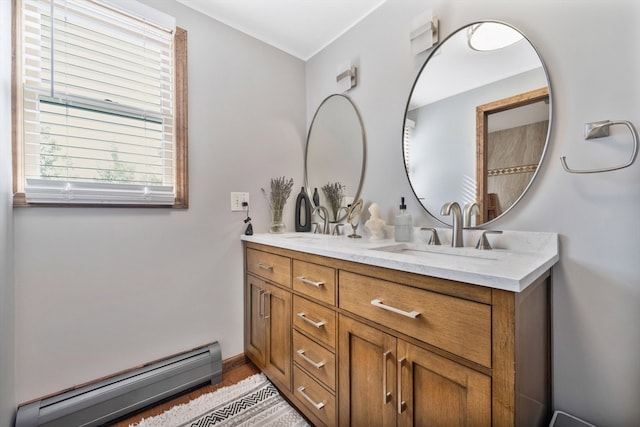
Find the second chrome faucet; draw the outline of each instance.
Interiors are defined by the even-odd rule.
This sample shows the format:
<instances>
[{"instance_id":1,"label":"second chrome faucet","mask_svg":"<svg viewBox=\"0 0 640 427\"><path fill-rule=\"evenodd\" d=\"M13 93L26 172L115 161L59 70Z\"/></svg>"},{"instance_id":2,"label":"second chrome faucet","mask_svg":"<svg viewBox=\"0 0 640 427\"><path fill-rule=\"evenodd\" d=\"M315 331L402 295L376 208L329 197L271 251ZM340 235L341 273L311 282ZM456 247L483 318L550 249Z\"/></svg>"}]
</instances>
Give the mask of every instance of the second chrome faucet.
<instances>
[{"instance_id":1,"label":"second chrome faucet","mask_svg":"<svg viewBox=\"0 0 640 427\"><path fill-rule=\"evenodd\" d=\"M447 216L452 214L453 218L453 228L451 244L452 247L463 247L463 239L462 232L463 228L462 213L460 206L457 202L448 202L443 205L441 211L441 215Z\"/></svg>"}]
</instances>

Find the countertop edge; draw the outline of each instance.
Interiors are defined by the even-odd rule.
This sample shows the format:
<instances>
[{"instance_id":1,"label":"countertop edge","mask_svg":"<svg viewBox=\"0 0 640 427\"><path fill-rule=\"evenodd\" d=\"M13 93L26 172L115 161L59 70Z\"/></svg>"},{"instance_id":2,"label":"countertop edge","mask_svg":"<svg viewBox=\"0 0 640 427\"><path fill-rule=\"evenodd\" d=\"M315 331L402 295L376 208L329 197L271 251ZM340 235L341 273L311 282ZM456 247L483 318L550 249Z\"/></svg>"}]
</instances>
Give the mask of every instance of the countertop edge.
<instances>
[{"instance_id":1,"label":"countertop edge","mask_svg":"<svg viewBox=\"0 0 640 427\"><path fill-rule=\"evenodd\" d=\"M556 246L555 251L551 250L524 256L517 259L524 263L529 262L528 268L523 267L515 274L502 274L498 272L478 271L465 271L444 266L431 265L406 257L369 251L373 247L396 243L392 240L374 241L365 239L356 241L343 236L310 242L303 238L297 240L294 233L287 233L283 235L266 234L242 235L241 240L310 254L324 256L369 265L467 283L503 290L515 292L522 292L560 260ZM537 233L547 234L549 239L558 241L556 233Z\"/></svg>"}]
</instances>

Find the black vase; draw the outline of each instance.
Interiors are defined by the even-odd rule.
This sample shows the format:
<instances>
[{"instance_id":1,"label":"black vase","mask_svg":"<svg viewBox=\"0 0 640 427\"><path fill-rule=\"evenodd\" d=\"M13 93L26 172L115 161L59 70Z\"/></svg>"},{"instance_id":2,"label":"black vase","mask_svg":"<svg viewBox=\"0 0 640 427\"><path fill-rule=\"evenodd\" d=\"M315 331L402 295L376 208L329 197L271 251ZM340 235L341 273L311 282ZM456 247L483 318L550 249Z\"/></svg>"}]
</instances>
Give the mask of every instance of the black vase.
<instances>
[{"instance_id":1,"label":"black vase","mask_svg":"<svg viewBox=\"0 0 640 427\"><path fill-rule=\"evenodd\" d=\"M305 191L304 187L302 187L300 192L297 197L296 201L295 210L296 208L295 217L295 232L307 232L311 231L311 202Z\"/></svg>"}]
</instances>

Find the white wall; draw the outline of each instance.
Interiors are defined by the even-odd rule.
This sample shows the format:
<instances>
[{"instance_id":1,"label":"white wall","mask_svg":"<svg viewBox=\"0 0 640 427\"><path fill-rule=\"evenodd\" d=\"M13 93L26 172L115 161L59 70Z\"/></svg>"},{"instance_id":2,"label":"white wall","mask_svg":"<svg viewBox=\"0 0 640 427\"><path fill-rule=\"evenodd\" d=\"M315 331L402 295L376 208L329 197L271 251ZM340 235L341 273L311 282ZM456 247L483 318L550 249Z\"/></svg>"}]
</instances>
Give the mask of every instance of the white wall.
<instances>
[{"instance_id":1,"label":"white wall","mask_svg":"<svg viewBox=\"0 0 640 427\"><path fill-rule=\"evenodd\" d=\"M578 167L600 166L627 161L631 148L630 137L623 128L611 130L616 136L607 143L582 140L583 126L586 122L609 119L627 119L640 128L640 53L638 49L640 5L636 0L596 1L510 0L460 1L390 0L352 30L307 62L307 123L322 99L335 90L336 65L352 59L360 66L359 86L349 92L362 114L368 140L367 167L363 191L365 202L379 202L387 222L391 222L401 196L407 197L407 203L417 225L428 225L432 220L421 210L411 192L403 167L401 144L403 114L412 83L425 57L412 58L409 49L409 26L413 16L430 7L439 18L442 37L471 22L482 19L496 19L510 23L523 31L538 48L550 72L553 95L553 125L547 157L534 184L518 206L493 226L497 229L506 229L559 232L562 258L553 273L553 346L555 406L599 425L627 427L640 424L640 334L637 329L640 324L640 228L638 222L640 207L640 165L608 174L574 175L565 173L559 161L560 155L567 155L569 163Z\"/></svg>"},{"instance_id":2,"label":"white wall","mask_svg":"<svg viewBox=\"0 0 640 427\"><path fill-rule=\"evenodd\" d=\"M14 337L14 268L13 239L12 191L11 138L11 103L10 99L11 77L11 61L4 58L10 58L11 46L11 2L0 0L0 67L0 427L8 427L13 425L13 409L15 402L14 352L15 348Z\"/></svg>"},{"instance_id":3,"label":"white wall","mask_svg":"<svg viewBox=\"0 0 640 427\"><path fill-rule=\"evenodd\" d=\"M189 86L189 156L190 206L188 210L101 208L23 208L15 210L16 399L21 402L216 340L220 342L224 359L243 352L243 269L240 236L244 230L244 213L230 211L230 191L250 191L253 223L256 232L267 230L268 214L259 188L268 186L271 177L286 175L302 186L305 131L305 87L303 62L170 0L144 0L151 5L176 16L178 25L188 30ZM293 201L286 223L293 230Z\"/></svg>"}]
</instances>

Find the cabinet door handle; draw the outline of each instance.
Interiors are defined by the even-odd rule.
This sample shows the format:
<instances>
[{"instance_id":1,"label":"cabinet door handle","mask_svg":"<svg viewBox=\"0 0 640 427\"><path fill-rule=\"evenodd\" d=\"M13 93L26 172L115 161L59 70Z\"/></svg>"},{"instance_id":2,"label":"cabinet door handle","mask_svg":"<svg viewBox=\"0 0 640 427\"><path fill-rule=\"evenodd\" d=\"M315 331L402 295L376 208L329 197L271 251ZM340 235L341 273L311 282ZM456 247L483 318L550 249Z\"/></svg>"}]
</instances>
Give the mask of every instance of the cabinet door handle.
<instances>
[{"instance_id":1,"label":"cabinet door handle","mask_svg":"<svg viewBox=\"0 0 640 427\"><path fill-rule=\"evenodd\" d=\"M265 290L261 289L259 292L259 316L262 318L264 318L264 300Z\"/></svg>"},{"instance_id":2,"label":"cabinet door handle","mask_svg":"<svg viewBox=\"0 0 640 427\"><path fill-rule=\"evenodd\" d=\"M323 327L326 323L326 321L322 321L316 322L306 317L306 315L304 312L301 312L297 313L297 316L306 322L319 329L319 328Z\"/></svg>"},{"instance_id":3,"label":"cabinet door handle","mask_svg":"<svg viewBox=\"0 0 640 427\"><path fill-rule=\"evenodd\" d=\"M295 278L297 279L297 280L303 283L311 285L319 288L319 287L324 285L324 281L313 281L303 276L299 276Z\"/></svg>"},{"instance_id":4,"label":"cabinet door handle","mask_svg":"<svg viewBox=\"0 0 640 427\"><path fill-rule=\"evenodd\" d=\"M382 300L378 299L371 300L371 305L398 314L405 316L405 317L414 318L414 319L420 315L420 312L414 311L409 312L396 308L392 306L383 304Z\"/></svg>"},{"instance_id":5,"label":"cabinet door handle","mask_svg":"<svg viewBox=\"0 0 640 427\"><path fill-rule=\"evenodd\" d=\"M296 351L300 357L308 363L315 367L315 368L320 369L324 366L326 362L325 361L317 362L314 361L305 354L305 350L300 349Z\"/></svg>"},{"instance_id":6,"label":"cabinet door handle","mask_svg":"<svg viewBox=\"0 0 640 427\"><path fill-rule=\"evenodd\" d=\"M258 268L269 271L273 271L273 266L272 266L258 262L257 264Z\"/></svg>"},{"instance_id":7,"label":"cabinet door handle","mask_svg":"<svg viewBox=\"0 0 640 427\"><path fill-rule=\"evenodd\" d=\"M402 413L406 408L406 402L402 398L402 369L406 361L405 356L397 361L397 400L398 404L397 409L398 414L402 414Z\"/></svg>"},{"instance_id":8,"label":"cabinet door handle","mask_svg":"<svg viewBox=\"0 0 640 427\"><path fill-rule=\"evenodd\" d=\"M383 380L383 405L384 405L391 401L391 392L388 391L387 376L387 362L391 355L391 350L382 353L382 364L383 368L382 372Z\"/></svg>"},{"instance_id":9,"label":"cabinet door handle","mask_svg":"<svg viewBox=\"0 0 640 427\"><path fill-rule=\"evenodd\" d=\"M304 386L299 386L297 389L298 392L310 403L317 409L320 410L324 408L325 404L322 402L317 403L305 393L305 389L306 390Z\"/></svg>"},{"instance_id":10,"label":"cabinet door handle","mask_svg":"<svg viewBox=\"0 0 640 427\"><path fill-rule=\"evenodd\" d=\"M265 292L265 296L263 300L264 304L265 304L265 308L264 313L265 311L264 318L266 319L270 318L271 306L271 293L269 292ZM267 299L268 297L268 301L266 301ZM268 308L268 313L267 311Z\"/></svg>"}]
</instances>

